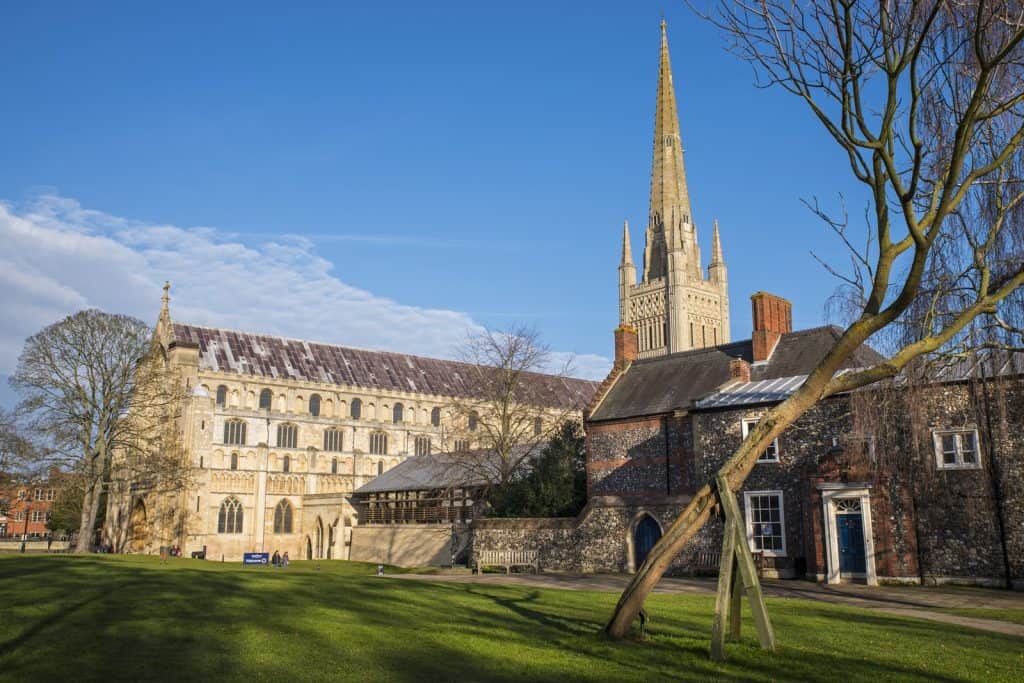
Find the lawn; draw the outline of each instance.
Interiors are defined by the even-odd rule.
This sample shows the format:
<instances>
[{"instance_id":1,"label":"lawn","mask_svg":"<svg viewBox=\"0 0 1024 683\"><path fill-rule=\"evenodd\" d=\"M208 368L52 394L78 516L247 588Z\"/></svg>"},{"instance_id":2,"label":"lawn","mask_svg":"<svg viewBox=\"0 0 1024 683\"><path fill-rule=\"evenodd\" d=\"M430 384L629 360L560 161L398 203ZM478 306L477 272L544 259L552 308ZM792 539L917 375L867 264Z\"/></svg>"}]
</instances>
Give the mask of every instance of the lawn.
<instances>
[{"instance_id":1,"label":"lawn","mask_svg":"<svg viewBox=\"0 0 1024 683\"><path fill-rule=\"evenodd\" d=\"M796 600L768 600L781 648L775 654L758 650L750 619L745 619L743 642L728 645L729 661L719 666L706 657L713 598L706 596L656 595L647 603L652 619L646 640L617 643L606 640L599 631L618 595L608 593L541 590L526 587L440 583L374 577L372 566L353 563L296 563L284 570L179 559L162 566L156 558L0 556L0 681L93 680L306 680L493 681L497 680L624 681L733 679L746 680L1017 680L1024 665L1024 640L868 611Z\"/></svg>"}]
</instances>

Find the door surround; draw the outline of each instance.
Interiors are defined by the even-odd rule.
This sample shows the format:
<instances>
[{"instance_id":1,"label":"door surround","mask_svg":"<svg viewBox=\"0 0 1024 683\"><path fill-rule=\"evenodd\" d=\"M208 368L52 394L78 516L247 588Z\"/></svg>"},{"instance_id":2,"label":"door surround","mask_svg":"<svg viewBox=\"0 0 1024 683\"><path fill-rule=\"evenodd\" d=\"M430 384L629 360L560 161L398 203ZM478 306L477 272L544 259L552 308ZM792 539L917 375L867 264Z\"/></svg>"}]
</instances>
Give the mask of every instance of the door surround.
<instances>
[{"instance_id":1,"label":"door surround","mask_svg":"<svg viewBox=\"0 0 1024 683\"><path fill-rule=\"evenodd\" d=\"M860 503L863 527L865 559L865 577L867 585L878 586L876 571L870 500L870 485L863 483L844 484L840 483L821 483L816 485L822 496L827 566L826 580L828 584L839 584L841 580L836 513L837 501L845 499L858 499Z\"/></svg>"}]
</instances>

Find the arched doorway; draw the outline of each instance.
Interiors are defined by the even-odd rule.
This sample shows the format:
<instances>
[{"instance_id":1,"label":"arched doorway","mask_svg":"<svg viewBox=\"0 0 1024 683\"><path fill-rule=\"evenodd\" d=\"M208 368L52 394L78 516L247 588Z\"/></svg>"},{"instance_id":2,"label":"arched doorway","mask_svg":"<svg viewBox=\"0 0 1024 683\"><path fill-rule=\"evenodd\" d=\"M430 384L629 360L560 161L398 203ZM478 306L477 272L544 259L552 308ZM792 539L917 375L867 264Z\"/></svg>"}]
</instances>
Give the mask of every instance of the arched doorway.
<instances>
[{"instance_id":1,"label":"arched doorway","mask_svg":"<svg viewBox=\"0 0 1024 683\"><path fill-rule=\"evenodd\" d=\"M309 560L313 559L313 548L311 540L308 535L306 538L306 559Z\"/></svg>"},{"instance_id":2,"label":"arched doorway","mask_svg":"<svg viewBox=\"0 0 1024 683\"><path fill-rule=\"evenodd\" d=\"M133 506L129 521L129 551L133 553L140 553L144 552L146 543L149 533L146 507L143 501L139 498Z\"/></svg>"},{"instance_id":3,"label":"arched doorway","mask_svg":"<svg viewBox=\"0 0 1024 683\"><path fill-rule=\"evenodd\" d=\"M660 526L654 518L645 514L636 525L634 532L633 546L634 554L634 569L638 570L649 552L660 538L662 534Z\"/></svg>"}]
</instances>

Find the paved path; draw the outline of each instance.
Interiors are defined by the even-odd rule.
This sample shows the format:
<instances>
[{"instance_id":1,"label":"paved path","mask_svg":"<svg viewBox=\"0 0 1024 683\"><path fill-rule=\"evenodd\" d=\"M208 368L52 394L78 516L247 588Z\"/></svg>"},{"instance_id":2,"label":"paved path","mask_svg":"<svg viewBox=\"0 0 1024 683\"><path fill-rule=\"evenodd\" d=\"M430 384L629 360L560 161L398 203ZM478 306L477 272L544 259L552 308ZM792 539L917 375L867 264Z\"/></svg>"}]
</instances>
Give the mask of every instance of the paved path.
<instances>
[{"instance_id":1,"label":"paved path","mask_svg":"<svg viewBox=\"0 0 1024 683\"><path fill-rule=\"evenodd\" d=\"M891 614L952 624L1024 638L1024 624L949 614L934 609L955 608L1024 609L1024 593L991 589L940 587L871 587L856 584L828 585L802 581L762 580L766 596L805 599L875 610ZM399 579L491 585L516 585L574 590L622 592L630 577L622 575L594 574L583 575L558 573L505 575L499 574L460 574L396 574L391 576ZM713 594L716 590L716 578L663 578L654 591L664 593Z\"/></svg>"}]
</instances>

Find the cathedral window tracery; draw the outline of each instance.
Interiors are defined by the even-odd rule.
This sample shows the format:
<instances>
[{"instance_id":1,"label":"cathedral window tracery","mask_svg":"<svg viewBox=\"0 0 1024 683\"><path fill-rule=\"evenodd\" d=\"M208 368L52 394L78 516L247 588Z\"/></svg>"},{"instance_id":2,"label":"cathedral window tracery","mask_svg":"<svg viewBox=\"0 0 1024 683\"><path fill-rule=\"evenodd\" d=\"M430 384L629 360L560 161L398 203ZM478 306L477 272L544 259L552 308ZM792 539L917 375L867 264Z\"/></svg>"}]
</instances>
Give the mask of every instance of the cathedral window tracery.
<instances>
[{"instance_id":1,"label":"cathedral window tracery","mask_svg":"<svg viewBox=\"0 0 1024 683\"><path fill-rule=\"evenodd\" d=\"M275 508L274 517L274 533L293 533L293 508L291 504L286 498L279 502Z\"/></svg>"},{"instance_id":2,"label":"cathedral window tracery","mask_svg":"<svg viewBox=\"0 0 1024 683\"><path fill-rule=\"evenodd\" d=\"M243 511L241 503L238 499L232 496L224 500L221 505L218 517L218 533L227 534L241 534L243 526Z\"/></svg>"},{"instance_id":3,"label":"cathedral window tracery","mask_svg":"<svg viewBox=\"0 0 1024 683\"><path fill-rule=\"evenodd\" d=\"M297 448L297 426L293 424L283 424L278 426L277 431L277 439L276 446L282 448Z\"/></svg>"}]
</instances>

